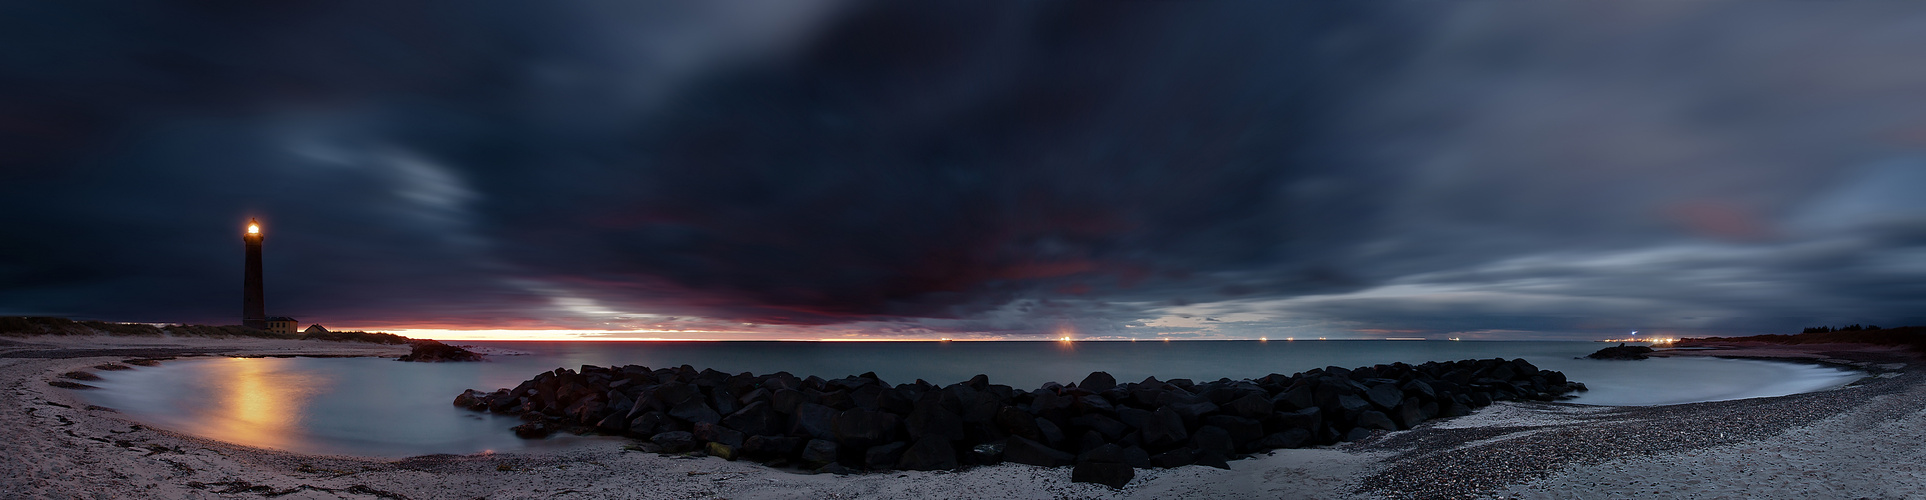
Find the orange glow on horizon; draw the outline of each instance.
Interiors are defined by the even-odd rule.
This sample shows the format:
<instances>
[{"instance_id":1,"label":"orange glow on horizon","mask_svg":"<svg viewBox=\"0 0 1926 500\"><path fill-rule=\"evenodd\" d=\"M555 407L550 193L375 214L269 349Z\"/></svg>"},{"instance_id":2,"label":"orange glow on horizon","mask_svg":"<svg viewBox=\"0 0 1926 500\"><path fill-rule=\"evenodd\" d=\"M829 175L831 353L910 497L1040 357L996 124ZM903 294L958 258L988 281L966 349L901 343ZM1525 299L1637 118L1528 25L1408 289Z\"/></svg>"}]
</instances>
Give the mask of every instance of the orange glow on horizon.
<instances>
[{"instance_id":1,"label":"orange glow on horizon","mask_svg":"<svg viewBox=\"0 0 1926 500\"><path fill-rule=\"evenodd\" d=\"M863 337L859 336L823 337L820 332L801 331L782 333L767 331L647 329L630 330L535 328L462 328L457 325L436 324L404 327L355 325L349 324L330 330L339 331L358 331L390 333L416 339L430 339L444 341L590 341L613 342L1026 342L1050 342L1064 344L1079 342L1137 342L1139 338L1077 338L1073 334L1039 338L1012 338L1005 336L957 337ZM1195 340L1239 340L1233 338ZM1172 338L1162 338L1162 342L1172 342Z\"/></svg>"}]
</instances>

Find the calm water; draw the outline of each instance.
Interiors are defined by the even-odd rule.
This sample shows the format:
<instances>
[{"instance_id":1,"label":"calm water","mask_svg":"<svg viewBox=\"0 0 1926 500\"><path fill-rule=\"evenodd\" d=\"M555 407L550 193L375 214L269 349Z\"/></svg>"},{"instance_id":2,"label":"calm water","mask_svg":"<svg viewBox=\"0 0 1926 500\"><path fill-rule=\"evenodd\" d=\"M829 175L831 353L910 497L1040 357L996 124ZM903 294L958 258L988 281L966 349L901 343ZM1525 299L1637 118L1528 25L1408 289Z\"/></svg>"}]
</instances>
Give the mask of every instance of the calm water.
<instances>
[{"instance_id":1,"label":"calm water","mask_svg":"<svg viewBox=\"0 0 1926 500\"><path fill-rule=\"evenodd\" d=\"M734 373L779 371L832 378L872 371L888 383L908 383L920 378L939 384L958 382L983 372L994 382L1029 389L1048 381L1075 382L1094 370L1107 371L1123 382L1151 377L1204 380L1253 378L1272 373L1290 374L1328 365L1351 367L1383 363L1502 357L1527 359L1542 368L1559 370L1592 389L1572 402L1603 405L1654 405L1783 395L1837 387L1858 378L1853 372L1807 365L1758 361L1687 358L1621 362L1574 359L1603 346L1590 342L1224 341L1220 342L934 342L841 343L817 342L456 342L529 354L494 357L486 363L405 363L375 358L190 358L128 371L102 372L101 390L84 392L94 404L110 407L151 425L230 442L305 453L392 457L572 446L612 439L569 437L524 442L507 431L517 420L466 411L449 404L463 390L511 387L541 371L585 365L641 364L653 368L686 365Z\"/></svg>"}]
</instances>

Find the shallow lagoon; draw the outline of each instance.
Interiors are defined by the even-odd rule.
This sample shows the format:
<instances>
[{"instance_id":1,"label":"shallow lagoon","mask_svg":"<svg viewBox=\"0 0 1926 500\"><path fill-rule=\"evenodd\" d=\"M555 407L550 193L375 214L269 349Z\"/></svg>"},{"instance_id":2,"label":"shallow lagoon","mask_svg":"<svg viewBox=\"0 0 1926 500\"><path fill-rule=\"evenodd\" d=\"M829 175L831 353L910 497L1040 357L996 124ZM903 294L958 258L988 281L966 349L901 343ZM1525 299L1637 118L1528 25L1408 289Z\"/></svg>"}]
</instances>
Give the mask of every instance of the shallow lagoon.
<instances>
[{"instance_id":1,"label":"shallow lagoon","mask_svg":"<svg viewBox=\"0 0 1926 500\"><path fill-rule=\"evenodd\" d=\"M515 418L470 412L449 404L462 390L511 387L541 371L585 365L641 364L655 368L685 364L731 372L783 372L832 378L872 371L889 383L907 383L919 378L946 385L985 372L993 382L1029 389L1048 381L1072 382L1097 369L1110 372L1120 381L1137 381L1149 376L1203 380L1253 378L1272 373L1294 373L1329 365L1351 367L1383 363L1482 358L1525 358L1542 368L1562 371L1592 390L1569 402L1602 405L1655 405L1774 396L1834 388L1858 379L1858 372L1804 364L1708 358L1656 358L1637 362L1574 359L1604 346L1590 342L1246 341L1145 342L456 342L525 354L494 357L485 363L404 363L382 358L206 358L178 360L134 370L101 373L100 390L84 392L89 400L160 428L246 445L304 453L387 457L577 446L616 438L561 437L527 442L506 430L519 422Z\"/></svg>"}]
</instances>

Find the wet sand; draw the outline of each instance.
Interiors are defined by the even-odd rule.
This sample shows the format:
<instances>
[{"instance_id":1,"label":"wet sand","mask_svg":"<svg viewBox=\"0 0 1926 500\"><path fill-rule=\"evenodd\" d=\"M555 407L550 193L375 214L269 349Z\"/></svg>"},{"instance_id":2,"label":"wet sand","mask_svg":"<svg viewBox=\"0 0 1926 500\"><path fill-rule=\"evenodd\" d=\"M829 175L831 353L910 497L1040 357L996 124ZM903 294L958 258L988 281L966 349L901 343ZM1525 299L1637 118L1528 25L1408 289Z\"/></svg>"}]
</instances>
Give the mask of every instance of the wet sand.
<instances>
[{"instance_id":1,"label":"wet sand","mask_svg":"<svg viewBox=\"0 0 1926 500\"><path fill-rule=\"evenodd\" d=\"M1797 347L1796 351L1727 349L1717 355L1825 359L1863 364L1870 377L1843 389L1781 397L1655 407L1613 408L1551 403L1500 403L1467 417L1425 423L1418 428L1330 448L1291 450L1231 462L1231 471L1198 466L1142 471L1123 489L1069 482L1069 471L1010 464L948 472L893 472L844 476L799 474L715 458L671 457L625 450L619 441L566 451L426 456L395 460L300 455L222 443L141 426L106 408L90 407L71 390L47 385L62 373L140 357L207 355L400 355L406 348L347 343L237 339L86 337L37 337L0 342L0 425L9 430L0 440L0 491L26 498L1165 498L1473 498L1497 496L1531 498L1750 498L1921 497L1926 489L1926 389L1915 358L1902 351Z\"/></svg>"}]
</instances>

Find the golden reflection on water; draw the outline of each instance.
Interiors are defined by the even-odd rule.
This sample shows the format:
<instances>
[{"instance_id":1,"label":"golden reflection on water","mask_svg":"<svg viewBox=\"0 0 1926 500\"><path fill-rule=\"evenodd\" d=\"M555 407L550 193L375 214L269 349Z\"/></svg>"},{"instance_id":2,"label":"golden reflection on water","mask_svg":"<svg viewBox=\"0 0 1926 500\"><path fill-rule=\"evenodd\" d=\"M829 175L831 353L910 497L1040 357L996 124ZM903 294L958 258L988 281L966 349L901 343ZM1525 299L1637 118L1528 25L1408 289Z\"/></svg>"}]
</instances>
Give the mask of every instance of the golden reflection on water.
<instances>
[{"instance_id":1,"label":"golden reflection on water","mask_svg":"<svg viewBox=\"0 0 1926 500\"><path fill-rule=\"evenodd\" d=\"M230 358L223 361L211 363L205 381L215 404L205 406L207 413L197 420L195 434L223 441L258 447L286 449L288 444L297 441L302 433L298 429L305 403L310 396L325 389L329 379L318 375L275 370L277 363L265 358Z\"/></svg>"}]
</instances>

